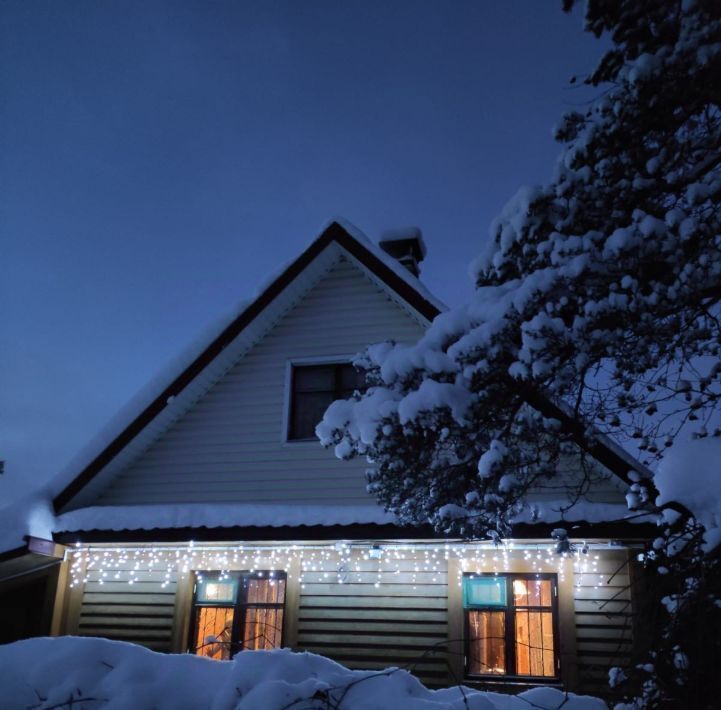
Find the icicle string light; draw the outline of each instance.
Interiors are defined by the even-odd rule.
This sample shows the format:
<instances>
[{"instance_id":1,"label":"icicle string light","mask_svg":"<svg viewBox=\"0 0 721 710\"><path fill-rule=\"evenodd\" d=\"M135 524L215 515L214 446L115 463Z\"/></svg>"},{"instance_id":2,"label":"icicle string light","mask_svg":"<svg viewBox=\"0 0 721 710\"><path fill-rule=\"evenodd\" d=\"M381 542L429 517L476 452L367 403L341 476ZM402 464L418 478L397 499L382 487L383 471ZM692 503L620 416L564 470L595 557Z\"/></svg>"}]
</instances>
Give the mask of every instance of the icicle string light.
<instances>
[{"instance_id":1,"label":"icicle string light","mask_svg":"<svg viewBox=\"0 0 721 710\"><path fill-rule=\"evenodd\" d=\"M302 589L307 584L348 584L368 581L369 575L377 589L403 573L408 584L415 590L419 584L437 584L445 582L449 560L457 560L457 584L462 584L463 574L498 574L516 571L521 562L525 571L539 574L553 572L563 581L568 573L572 573L575 584L580 587L584 576L584 585L602 586L606 582L599 571L600 549L619 549L612 544L586 543L576 546L574 551L558 554L554 543L505 541L501 544L468 542L387 542L351 541L322 544L247 544L203 545L192 542L182 545L130 546L126 547L79 545L65 553L70 565L71 588L91 581L99 584L156 582L163 588L175 583L179 576L194 573L201 581L205 572L218 573L221 580L228 579L231 571L271 572L284 570L292 580L292 569L298 569L298 581Z\"/></svg>"}]
</instances>

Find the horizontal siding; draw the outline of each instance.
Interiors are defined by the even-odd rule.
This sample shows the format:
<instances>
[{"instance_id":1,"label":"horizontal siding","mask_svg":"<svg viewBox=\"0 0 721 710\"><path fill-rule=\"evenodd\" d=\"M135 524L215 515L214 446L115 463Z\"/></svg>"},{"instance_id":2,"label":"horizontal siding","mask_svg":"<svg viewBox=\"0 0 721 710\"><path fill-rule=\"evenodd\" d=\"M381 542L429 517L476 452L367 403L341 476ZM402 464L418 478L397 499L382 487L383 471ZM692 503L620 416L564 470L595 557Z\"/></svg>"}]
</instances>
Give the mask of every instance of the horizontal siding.
<instances>
[{"instance_id":1,"label":"horizontal siding","mask_svg":"<svg viewBox=\"0 0 721 710\"><path fill-rule=\"evenodd\" d=\"M399 558L387 554L382 560L364 559L359 551L343 564L335 557L307 560L299 584L297 609L286 610L291 615L297 612L297 648L322 654L354 669L381 669L391 666L407 668L426 683L434 686L452 683L447 646L449 630L464 615L461 607L449 609L448 566L441 556L435 563L421 553L404 552ZM572 610L559 621L574 628L579 692L606 695L609 667L628 663L632 649L632 618L630 581L626 550L599 551L593 572L573 573ZM136 570L136 583L114 580L112 568L102 580L99 571L87 571L77 633L134 642L159 651L169 651L172 636L175 598L175 582L162 586L167 570L160 568ZM518 555L518 567L511 561L508 572L528 570ZM127 563L126 569L134 568L134 560Z\"/></svg>"},{"instance_id":2,"label":"horizontal siding","mask_svg":"<svg viewBox=\"0 0 721 710\"><path fill-rule=\"evenodd\" d=\"M573 492L579 484L577 458L565 457L560 460L555 475L538 486L531 488L528 496L529 502L543 502L565 500L569 497L569 492ZM586 501L602 503L612 503L626 505L625 496L627 485L622 483L615 475L598 464L588 461L586 465L589 469L590 482L582 498Z\"/></svg>"},{"instance_id":3,"label":"horizontal siding","mask_svg":"<svg viewBox=\"0 0 721 710\"><path fill-rule=\"evenodd\" d=\"M430 685L447 685L449 674L447 656L448 626L448 591L446 561L438 572L422 571L423 560L419 557L415 559L389 560L387 564L381 564L376 560L356 560L349 566L346 583L341 584L325 580L324 574L337 572L337 565L330 562L322 563L316 571L304 573L300 595L298 621L298 648L325 655L353 669L383 669L390 666L406 668Z\"/></svg>"},{"instance_id":4,"label":"horizontal siding","mask_svg":"<svg viewBox=\"0 0 721 710\"><path fill-rule=\"evenodd\" d=\"M601 554L596 573L583 573L574 575L574 600L579 678L582 691L602 695L608 693L608 670L614 666L627 664L630 657L632 640L632 610L628 555L625 550L605 552Z\"/></svg>"},{"instance_id":5,"label":"horizontal siding","mask_svg":"<svg viewBox=\"0 0 721 710\"><path fill-rule=\"evenodd\" d=\"M149 503L215 502L336 503L373 503L365 490L365 459L342 463L316 443L283 443L286 364L289 359L355 354L371 343L392 338L401 342L413 342L423 334L423 327L372 283L357 267L342 259L212 388L189 411L109 484L94 503L107 505Z\"/></svg>"},{"instance_id":6,"label":"horizontal siding","mask_svg":"<svg viewBox=\"0 0 721 710\"><path fill-rule=\"evenodd\" d=\"M400 342L416 342L425 329L348 260L341 259L212 387L185 414L102 488L95 499L84 500L84 504L117 505L180 503L242 502L318 504L373 504L365 489L366 460L339 461L316 442L283 442L286 365L289 359L351 355L371 343L392 338ZM557 500L566 496L574 465L565 461L556 476L530 495L531 501ZM599 476L588 499L624 503L623 494L611 479Z\"/></svg>"},{"instance_id":7,"label":"horizontal siding","mask_svg":"<svg viewBox=\"0 0 721 710\"><path fill-rule=\"evenodd\" d=\"M176 584L172 581L164 587L165 570L155 569L144 569L136 571L139 581L132 584L112 580L114 572L130 569L130 565L125 567L119 566L108 570L108 576L103 579L98 571L91 570L87 572L87 580L84 586L77 634L83 636L95 636L135 643L157 651L170 652L173 624Z\"/></svg>"}]
</instances>

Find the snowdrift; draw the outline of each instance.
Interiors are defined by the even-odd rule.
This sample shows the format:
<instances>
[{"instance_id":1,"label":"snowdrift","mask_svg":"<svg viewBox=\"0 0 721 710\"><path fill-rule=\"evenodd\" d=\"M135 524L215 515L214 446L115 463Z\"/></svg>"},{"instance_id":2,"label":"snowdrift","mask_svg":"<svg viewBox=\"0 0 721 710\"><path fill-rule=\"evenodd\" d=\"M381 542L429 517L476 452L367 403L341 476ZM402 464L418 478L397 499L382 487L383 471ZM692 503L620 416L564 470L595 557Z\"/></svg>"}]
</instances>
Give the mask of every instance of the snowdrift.
<instances>
[{"instance_id":1,"label":"snowdrift","mask_svg":"<svg viewBox=\"0 0 721 710\"><path fill-rule=\"evenodd\" d=\"M427 689L407 671L393 668L380 671L352 671L322 656L283 650L242 652L233 661L221 662L191 655L160 654L132 644L93 638L62 637L29 639L0 647L0 707L10 710L15 708L93 710L100 708L116 710L309 710L527 710L531 708L549 710L605 710L603 701L586 696L577 696L546 688L536 688L515 696L479 692L459 687L434 691Z\"/></svg>"}]
</instances>

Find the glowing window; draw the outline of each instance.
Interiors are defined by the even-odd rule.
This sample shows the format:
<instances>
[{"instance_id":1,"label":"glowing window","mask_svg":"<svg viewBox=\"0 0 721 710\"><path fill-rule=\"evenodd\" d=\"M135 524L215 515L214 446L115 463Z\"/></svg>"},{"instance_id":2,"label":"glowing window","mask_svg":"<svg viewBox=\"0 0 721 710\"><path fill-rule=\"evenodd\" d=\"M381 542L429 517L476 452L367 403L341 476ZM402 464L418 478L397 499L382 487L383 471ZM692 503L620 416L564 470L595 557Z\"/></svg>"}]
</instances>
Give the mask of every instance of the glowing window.
<instances>
[{"instance_id":1,"label":"glowing window","mask_svg":"<svg viewBox=\"0 0 721 710\"><path fill-rule=\"evenodd\" d=\"M222 574L204 571L195 584L192 631L190 649L194 653L219 660L228 660L240 650L265 650L281 647L286 583L285 571L255 571Z\"/></svg>"},{"instance_id":2,"label":"glowing window","mask_svg":"<svg viewBox=\"0 0 721 710\"><path fill-rule=\"evenodd\" d=\"M553 678L559 675L557 635L557 589L555 575L467 575L463 579L463 595L465 622L466 673L471 676L490 675L537 678Z\"/></svg>"}]
</instances>

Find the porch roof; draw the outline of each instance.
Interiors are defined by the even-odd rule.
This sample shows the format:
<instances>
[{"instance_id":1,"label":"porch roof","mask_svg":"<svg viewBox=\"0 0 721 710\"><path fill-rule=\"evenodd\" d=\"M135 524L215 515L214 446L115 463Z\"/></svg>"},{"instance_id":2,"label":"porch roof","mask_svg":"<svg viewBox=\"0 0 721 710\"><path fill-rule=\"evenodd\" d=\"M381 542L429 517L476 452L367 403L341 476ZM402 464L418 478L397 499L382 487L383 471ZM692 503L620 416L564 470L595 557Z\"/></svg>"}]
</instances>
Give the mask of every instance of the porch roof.
<instances>
[{"instance_id":1,"label":"porch roof","mask_svg":"<svg viewBox=\"0 0 721 710\"><path fill-rule=\"evenodd\" d=\"M165 504L128 506L97 506L80 509L57 516L54 526L54 538L65 542L80 541L163 541L193 540L310 539L442 538L429 524L416 526L403 525L391 514L373 505L338 506L277 504ZM547 502L519 515L514 522L514 537L546 537L554 527L565 524L571 536L600 538L611 537L640 539L647 537L655 526L655 516L630 513L624 505L596 503L578 506L564 516L559 511L561 504Z\"/></svg>"}]
</instances>

